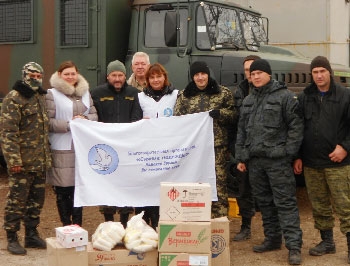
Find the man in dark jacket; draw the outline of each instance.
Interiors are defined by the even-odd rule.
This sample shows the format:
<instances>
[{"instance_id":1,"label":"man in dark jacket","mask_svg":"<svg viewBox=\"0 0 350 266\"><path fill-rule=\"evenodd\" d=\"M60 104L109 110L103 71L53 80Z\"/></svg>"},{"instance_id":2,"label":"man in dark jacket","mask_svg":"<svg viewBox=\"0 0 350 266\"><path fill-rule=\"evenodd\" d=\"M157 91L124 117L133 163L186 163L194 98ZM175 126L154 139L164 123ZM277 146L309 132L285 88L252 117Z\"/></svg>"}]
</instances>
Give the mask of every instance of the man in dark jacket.
<instances>
[{"instance_id":1,"label":"man in dark jacket","mask_svg":"<svg viewBox=\"0 0 350 266\"><path fill-rule=\"evenodd\" d=\"M108 82L95 88L96 89L91 90L91 95L98 114L98 121L106 123L127 123L136 121L142 119L142 110L139 103L138 96L139 90L127 84L126 79L126 70L124 64L117 60L116 60L109 63L107 67L107 80ZM120 219L121 223L126 227L129 215L129 214L133 212L133 208L129 207L124 207L119 209ZM117 209L116 207L101 207L100 210L104 215L106 221L114 221L113 217Z\"/></svg>"},{"instance_id":2,"label":"man in dark jacket","mask_svg":"<svg viewBox=\"0 0 350 266\"><path fill-rule=\"evenodd\" d=\"M304 168L304 174L309 197L312 207L315 226L320 232L322 241L314 247L309 250L309 255L319 256L330 253L335 253L336 249L333 237L334 218L333 213L333 208L339 216L341 232L346 235L348 247L348 262L350 265L350 186L349 182L350 164L350 156L347 155L350 150L350 90L334 82L332 75L332 70L329 62L327 58L318 56L313 59L310 66L313 82L299 95L299 99L305 123L304 138L301 150L301 159L294 161L294 170L296 174L300 174Z\"/></svg>"},{"instance_id":3,"label":"man in dark jacket","mask_svg":"<svg viewBox=\"0 0 350 266\"><path fill-rule=\"evenodd\" d=\"M251 187L249 181L248 174L240 172L236 170L236 176L240 178L240 188L239 195L236 197L239 209L239 212L242 218L241 231L233 237L233 241L241 241L246 240L251 238L251 224L252 218L255 214L255 206L251 191ZM260 57L255 55L249 55L244 59L243 64L244 72L246 78L240 82L234 95L235 101L235 106L238 113L242 105L244 99L250 92L251 87L250 66L256 59L260 59Z\"/></svg>"},{"instance_id":4,"label":"man in dark jacket","mask_svg":"<svg viewBox=\"0 0 350 266\"><path fill-rule=\"evenodd\" d=\"M254 252L263 252L280 249L282 242L282 232L285 239L285 244L289 252L288 262L292 265L299 265L301 261L302 232L300 228L300 221L295 192L296 188L293 170L291 166L292 160L296 157L302 141L303 123L299 113L297 97L287 89L284 84L271 79L271 68L269 63L262 59L257 59L251 64L250 69L253 86L251 93L244 100L240 112L236 145L237 169L243 172L249 170L249 178L253 195L256 199L262 215L265 239L262 244L253 247Z\"/></svg>"}]
</instances>

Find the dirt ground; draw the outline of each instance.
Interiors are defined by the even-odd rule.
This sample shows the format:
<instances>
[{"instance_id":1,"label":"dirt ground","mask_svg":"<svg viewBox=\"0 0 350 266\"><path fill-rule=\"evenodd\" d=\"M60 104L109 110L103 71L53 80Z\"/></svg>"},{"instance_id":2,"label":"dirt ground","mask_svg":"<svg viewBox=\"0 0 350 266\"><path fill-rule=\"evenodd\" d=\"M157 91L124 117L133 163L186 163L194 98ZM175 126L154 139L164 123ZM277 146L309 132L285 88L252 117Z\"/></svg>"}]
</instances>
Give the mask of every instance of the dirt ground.
<instances>
[{"instance_id":1,"label":"dirt ground","mask_svg":"<svg viewBox=\"0 0 350 266\"><path fill-rule=\"evenodd\" d=\"M297 190L297 196L301 219L301 225L303 232L303 243L302 253L303 261L302 265L311 266L330 266L347 265L347 249L345 237L340 233L338 221L336 227L334 231L337 248L337 253L320 257L313 257L308 255L308 249L319 242L319 234L313 227L313 221L310 207L305 188L299 187ZM288 251L284 246L280 251L275 251L262 254L254 253L252 250L253 245L260 244L263 239L261 216L258 212L253 219L252 228L252 236L251 240L243 242L235 242L231 241L230 245L231 253L231 265L235 265L246 266L250 265L259 266L279 266L288 265L287 261ZM9 254L6 249L6 239L4 230L0 230L0 266L17 266L21 265L32 266L47 266L46 250L42 250L28 249L28 254L25 256L14 256ZM41 218L41 223L38 229L43 238L51 237L55 235L54 228L61 226L55 202L55 196L51 188L47 186L45 203ZM91 237L99 223L103 222L103 217L98 211L98 207L84 207L84 215L83 226L89 233L89 237ZM0 223L2 226L3 220L3 213L6 196L8 189L6 174L5 170L0 167ZM230 224L231 238L239 231L240 225L240 218L230 218L231 222ZM19 235L22 242L24 238L24 233L22 228Z\"/></svg>"}]
</instances>

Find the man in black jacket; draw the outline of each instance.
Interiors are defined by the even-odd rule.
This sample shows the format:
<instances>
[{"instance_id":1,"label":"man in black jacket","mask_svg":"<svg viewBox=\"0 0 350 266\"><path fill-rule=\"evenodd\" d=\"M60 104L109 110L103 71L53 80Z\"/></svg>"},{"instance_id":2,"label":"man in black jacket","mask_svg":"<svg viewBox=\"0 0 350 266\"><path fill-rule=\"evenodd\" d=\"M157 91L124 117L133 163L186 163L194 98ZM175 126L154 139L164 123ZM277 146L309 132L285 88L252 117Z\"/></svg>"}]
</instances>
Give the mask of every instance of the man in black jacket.
<instances>
[{"instance_id":1,"label":"man in black jacket","mask_svg":"<svg viewBox=\"0 0 350 266\"><path fill-rule=\"evenodd\" d=\"M294 163L294 172L299 175L304 168L304 174L309 198L312 206L315 228L319 230L322 241L314 247L309 250L309 254L315 256L319 256L330 253L335 253L336 249L333 237L334 218L333 213L333 208L340 217L340 231L346 235L348 247L348 263L350 263L350 158L348 155L350 148L350 90L334 82L332 75L332 69L327 58L320 56L316 56L312 61L310 67L313 81L299 96L300 104L304 118L305 129L304 130L304 137L301 149L301 159L297 159Z\"/></svg>"},{"instance_id":2,"label":"man in black jacket","mask_svg":"<svg viewBox=\"0 0 350 266\"><path fill-rule=\"evenodd\" d=\"M291 164L296 157L302 141L303 123L299 113L297 97L287 89L284 83L279 82L271 78L272 71L269 63L262 59L257 59L249 66L253 85L251 92L244 100L240 110L235 155L238 162L237 169L242 172L249 170L249 178L253 195L256 199L262 215L265 239L262 244L253 247L253 251L260 253L280 249L282 242L282 233L285 240L285 245L289 251L288 262L292 265L301 265L302 232L300 226L300 220L295 193L296 189L295 181Z\"/></svg>"},{"instance_id":3,"label":"man in black jacket","mask_svg":"<svg viewBox=\"0 0 350 266\"><path fill-rule=\"evenodd\" d=\"M127 123L136 121L142 119L142 110L139 103L138 96L139 90L127 84L126 79L126 70L124 64L117 60L116 60L109 63L107 67L107 83L101 85L91 90L91 95L98 114L98 121L106 123ZM124 207L119 209L120 218L120 222L126 227L129 215L129 214L133 212L133 207ZM106 221L113 221L117 208L115 207L108 207L106 206L99 209L104 215Z\"/></svg>"}]
</instances>

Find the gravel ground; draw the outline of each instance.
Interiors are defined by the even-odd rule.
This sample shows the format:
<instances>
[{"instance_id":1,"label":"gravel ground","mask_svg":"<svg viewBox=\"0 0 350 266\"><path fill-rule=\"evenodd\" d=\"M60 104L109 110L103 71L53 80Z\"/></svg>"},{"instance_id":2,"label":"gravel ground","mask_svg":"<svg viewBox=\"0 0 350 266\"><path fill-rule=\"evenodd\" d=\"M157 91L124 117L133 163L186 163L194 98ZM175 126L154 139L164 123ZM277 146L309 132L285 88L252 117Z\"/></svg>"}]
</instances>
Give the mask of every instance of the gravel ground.
<instances>
[{"instance_id":1,"label":"gravel ground","mask_svg":"<svg viewBox=\"0 0 350 266\"><path fill-rule=\"evenodd\" d=\"M318 243L320 240L318 232L313 227L313 223L311 211L305 188L298 188L297 193L299 207L301 219L301 224L303 232L303 243L302 253L303 261L302 265L311 266L334 266L347 265L347 253L346 238L340 233L338 220L334 232L337 249L337 254L314 257L308 255L308 249ZM252 222L252 239L244 242L230 242L231 256L231 266L234 265L246 266L250 265L259 266L279 266L288 265L287 261L288 251L284 246L281 250L260 254L252 252L252 246L262 243L263 235L261 217L260 213L257 213ZM18 256L10 255L6 249L6 239L4 230L0 230L0 266L17 266L21 265L32 266L48 266L47 259L46 250L28 249L28 254L25 256ZM59 219L55 202L55 196L49 186L47 186L45 203L41 218L41 223L38 229L44 239L45 238L54 236L54 228L61 225ZM89 233L89 237L91 237L99 223L103 222L103 217L98 211L98 207L85 207L84 212L83 226ZM7 184L6 172L0 166L0 219L2 225L4 204L8 189ZM240 225L240 218L231 218L230 226L231 238L239 231ZM22 242L24 238L23 228L19 233Z\"/></svg>"}]
</instances>

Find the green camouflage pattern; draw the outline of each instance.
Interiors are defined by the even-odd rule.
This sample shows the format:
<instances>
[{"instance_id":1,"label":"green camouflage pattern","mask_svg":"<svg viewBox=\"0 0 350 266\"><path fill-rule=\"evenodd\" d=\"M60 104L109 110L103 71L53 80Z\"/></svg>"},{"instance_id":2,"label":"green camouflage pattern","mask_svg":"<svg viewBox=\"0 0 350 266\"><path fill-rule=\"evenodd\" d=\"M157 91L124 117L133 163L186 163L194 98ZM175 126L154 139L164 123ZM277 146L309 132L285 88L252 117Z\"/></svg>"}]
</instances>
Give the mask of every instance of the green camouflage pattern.
<instances>
[{"instance_id":1,"label":"green camouflage pattern","mask_svg":"<svg viewBox=\"0 0 350 266\"><path fill-rule=\"evenodd\" d=\"M219 86L220 90L220 93L211 95L205 94L198 94L194 96L188 98L184 96L184 90L180 91L174 108L174 115L177 116L196 113L208 111L216 109L220 109L220 117L213 120L214 142L214 147L224 146L228 145L228 136L227 127L231 126L236 118L236 112L234 108L234 100L232 92L227 88L223 86Z\"/></svg>"},{"instance_id":2,"label":"green camouflage pattern","mask_svg":"<svg viewBox=\"0 0 350 266\"><path fill-rule=\"evenodd\" d=\"M319 169L307 167L304 167L304 173L308 196L312 206L314 222L314 227L319 230L328 230L333 229L335 225L334 220L333 208L340 219L340 229L343 234L350 233L350 199L349 194L350 172L350 165L345 166Z\"/></svg>"},{"instance_id":3,"label":"green camouflage pattern","mask_svg":"<svg viewBox=\"0 0 350 266\"><path fill-rule=\"evenodd\" d=\"M23 172L45 172L51 165L51 159L48 135L49 129L49 121L46 109L45 100L45 96L35 92L32 97L27 98L22 95L16 90L11 90L4 99L2 104L0 126L1 124L2 150L9 170L14 166L21 166Z\"/></svg>"},{"instance_id":4,"label":"green camouflage pattern","mask_svg":"<svg viewBox=\"0 0 350 266\"><path fill-rule=\"evenodd\" d=\"M227 88L223 86L219 86L218 93L211 94L205 93L199 93L190 97L186 97L183 93L187 90L180 91L174 108L174 115L178 116L213 110L220 110L220 114L219 118L213 120L214 141L215 153L215 160L216 180L218 201L212 203L212 218L220 217L228 215L228 202L227 179L228 172L227 171L228 143L228 133L227 128L233 125L236 116L236 112L234 108L234 100L232 92Z\"/></svg>"},{"instance_id":5,"label":"green camouflage pattern","mask_svg":"<svg viewBox=\"0 0 350 266\"><path fill-rule=\"evenodd\" d=\"M228 216L228 201L227 178L228 173L227 170L227 159L228 149L227 145L222 147L215 147L215 163L216 177L216 181L217 193L218 201L212 202L211 213L211 217L216 218L226 216Z\"/></svg>"},{"instance_id":6,"label":"green camouflage pattern","mask_svg":"<svg viewBox=\"0 0 350 266\"><path fill-rule=\"evenodd\" d=\"M4 219L4 230L15 232L20 230L20 223L23 218L25 227L32 228L37 227L40 221L40 215L45 199L45 173L43 172L24 173L14 174L9 176L9 190L6 203Z\"/></svg>"}]
</instances>

